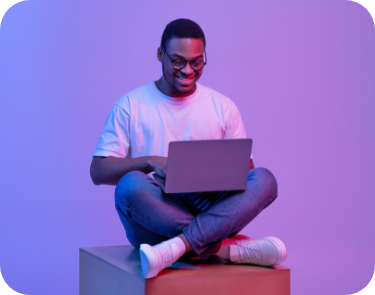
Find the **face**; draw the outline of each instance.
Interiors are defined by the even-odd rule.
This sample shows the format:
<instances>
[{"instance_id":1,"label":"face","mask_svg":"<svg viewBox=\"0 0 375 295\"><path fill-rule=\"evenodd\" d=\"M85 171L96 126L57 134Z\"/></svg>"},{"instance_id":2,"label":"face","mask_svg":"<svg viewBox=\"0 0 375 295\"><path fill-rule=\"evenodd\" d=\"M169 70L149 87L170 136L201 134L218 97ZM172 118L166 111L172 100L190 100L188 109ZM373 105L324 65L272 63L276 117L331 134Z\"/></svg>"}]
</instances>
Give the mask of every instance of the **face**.
<instances>
[{"instance_id":1,"label":"face","mask_svg":"<svg viewBox=\"0 0 375 295\"><path fill-rule=\"evenodd\" d=\"M195 84L202 74L204 68L197 70L192 69L188 62L183 69L177 70L173 68L172 63L168 57L160 47L158 50L158 59L162 62L163 72L163 76L159 81L160 88L166 95L177 97L191 95L195 90ZM204 45L202 39L182 38L174 38L168 41L166 50L172 60L180 59L184 59L187 61L198 60L203 60L204 52Z\"/></svg>"}]
</instances>

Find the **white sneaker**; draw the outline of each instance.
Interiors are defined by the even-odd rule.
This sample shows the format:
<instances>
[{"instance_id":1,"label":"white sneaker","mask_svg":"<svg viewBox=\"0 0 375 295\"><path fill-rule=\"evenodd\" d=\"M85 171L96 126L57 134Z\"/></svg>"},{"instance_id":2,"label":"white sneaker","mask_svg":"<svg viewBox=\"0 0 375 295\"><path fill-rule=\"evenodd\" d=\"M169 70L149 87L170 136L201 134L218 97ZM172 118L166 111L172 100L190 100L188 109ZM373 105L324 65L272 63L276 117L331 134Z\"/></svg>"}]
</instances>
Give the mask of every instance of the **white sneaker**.
<instances>
[{"instance_id":1,"label":"white sneaker","mask_svg":"<svg viewBox=\"0 0 375 295\"><path fill-rule=\"evenodd\" d=\"M252 264L266 266L270 266L284 262L286 260L287 254L286 248L284 244L280 239L273 237L268 237L260 239L241 239L234 242L234 245L230 245L230 260L235 263L244 264Z\"/></svg>"},{"instance_id":2,"label":"white sneaker","mask_svg":"<svg viewBox=\"0 0 375 295\"><path fill-rule=\"evenodd\" d=\"M154 277L163 269L171 265L175 260L174 258L178 259L174 253L178 253L178 247L174 244L162 243L155 246L151 246L147 244L141 244L140 249L140 255L142 271L145 278L150 278Z\"/></svg>"}]
</instances>

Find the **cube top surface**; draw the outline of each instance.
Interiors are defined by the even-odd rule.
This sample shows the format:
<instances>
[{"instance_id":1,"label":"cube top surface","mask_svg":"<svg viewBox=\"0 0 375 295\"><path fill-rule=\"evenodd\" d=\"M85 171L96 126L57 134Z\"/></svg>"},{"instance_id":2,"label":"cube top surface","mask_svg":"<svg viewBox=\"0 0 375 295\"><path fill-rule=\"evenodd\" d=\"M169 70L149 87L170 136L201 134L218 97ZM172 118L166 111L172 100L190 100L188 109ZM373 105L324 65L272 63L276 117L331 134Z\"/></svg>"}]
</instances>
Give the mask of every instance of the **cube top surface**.
<instances>
[{"instance_id":1,"label":"cube top surface","mask_svg":"<svg viewBox=\"0 0 375 295\"><path fill-rule=\"evenodd\" d=\"M208 260L203 261L198 257L183 258L173 264L168 268L162 270L156 278L150 279L164 280L193 277L212 276L218 277L223 276L250 276L269 275L284 272L290 272L289 268L282 265L278 265L271 267L264 267L249 265L237 265L228 263L216 256L211 256ZM80 248L80 250L95 257L124 271L130 275L143 279L140 263L140 258L139 251L128 245L121 245L119 246L96 247L84 248Z\"/></svg>"}]
</instances>

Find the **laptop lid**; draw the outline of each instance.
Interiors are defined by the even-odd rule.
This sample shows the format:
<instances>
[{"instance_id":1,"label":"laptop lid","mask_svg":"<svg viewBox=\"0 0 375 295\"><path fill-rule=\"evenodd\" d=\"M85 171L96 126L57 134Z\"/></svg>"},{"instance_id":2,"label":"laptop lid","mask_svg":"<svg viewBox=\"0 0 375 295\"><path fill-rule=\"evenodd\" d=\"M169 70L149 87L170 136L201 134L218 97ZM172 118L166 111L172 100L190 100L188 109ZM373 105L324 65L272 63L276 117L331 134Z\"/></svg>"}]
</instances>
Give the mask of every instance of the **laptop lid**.
<instances>
[{"instance_id":1,"label":"laptop lid","mask_svg":"<svg viewBox=\"0 0 375 295\"><path fill-rule=\"evenodd\" d=\"M234 190L244 190L247 185L247 181L252 144L252 139L224 139L220 140L204 140L180 141L170 142L169 145L165 189L165 193L179 193Z\"/></svg>"}]
</instances>

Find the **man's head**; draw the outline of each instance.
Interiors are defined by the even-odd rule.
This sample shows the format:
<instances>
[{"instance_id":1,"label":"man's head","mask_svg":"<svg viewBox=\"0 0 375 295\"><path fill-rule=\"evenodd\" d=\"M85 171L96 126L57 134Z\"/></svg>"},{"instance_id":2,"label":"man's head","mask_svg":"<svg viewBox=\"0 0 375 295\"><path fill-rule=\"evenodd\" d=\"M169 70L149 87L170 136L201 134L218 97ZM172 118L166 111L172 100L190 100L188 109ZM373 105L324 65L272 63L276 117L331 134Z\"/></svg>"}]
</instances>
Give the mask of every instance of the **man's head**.
<instances>
[{"instance_id":1,"label":"man's head","mask_svg":"<svg viewBox=\"0 0 375 295\"><path fill-rule=\"evenodd\" d=\"M161 42L161 47L167 49L168 43L171 39L176 38L187 38L200 39L203 43L205 49L206 43L205 36L203 31L199 25L193 21L188 19L178 19L169 23L166 27L162 35Z\"/></svg>"},{"instance_id":2,"label":"man's head","mask_svg":"<svg viewBox=\"0 0 375 295\"><path fill-rule=\"evenodd\" d=\"M164 30L161 41L161 45L158 49L157 54L158 60L162 62L163 76L158 82L162 91L168 95L173 96L184 96L192 94L195 89L195 83L200 77L203 71L203 67L206 61L205 50L206 43L204 33L198 24L188 19L178 19L169 23Z\"/></svg>"}]
</instances>

